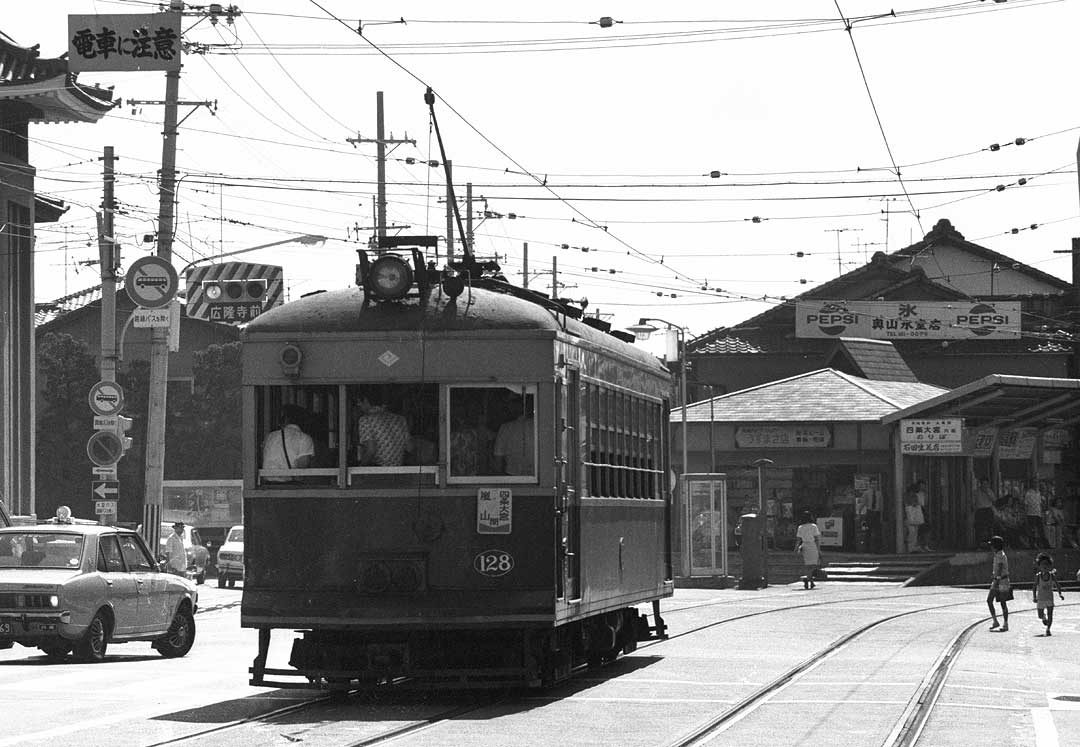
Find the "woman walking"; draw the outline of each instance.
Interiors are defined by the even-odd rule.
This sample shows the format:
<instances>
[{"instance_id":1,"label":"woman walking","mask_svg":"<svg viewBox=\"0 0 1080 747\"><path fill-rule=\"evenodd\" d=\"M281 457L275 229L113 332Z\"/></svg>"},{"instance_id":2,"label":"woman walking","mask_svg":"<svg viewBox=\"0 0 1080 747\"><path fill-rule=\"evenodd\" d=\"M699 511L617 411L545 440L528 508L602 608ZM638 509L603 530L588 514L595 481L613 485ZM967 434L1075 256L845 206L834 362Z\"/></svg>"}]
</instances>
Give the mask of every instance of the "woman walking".
<instances>
[{"instance_id":1,"label":"woman walking","mask_svg":"<svg viewBox=\"0 0 1080 747\"><path fill-rule=\"evenodd\" d=\"M1007 602L1013 599L1013 594L1009 577L1008 560L1004 550L1004 542L1002 537L996 535L990 539L991 548L994 553L992 575L992 580L987 598L987 603L993 621L990 629L1008 632L1008 611ZM1000 603L1002 614L1002 624L999 623L994 605L995 600Z\"/></svg>"},{"instance_id":2,"label":"woman walking","mask_svg":"<svg viewBox=\"0 0 1080 747\"><path fill-rule=\"evenodd\" d=\"M798 541L797 550L802 556L806 574L803 578L804 589L815 588L814 574L821 562L820 543L821 532L817 525L812 520L809 512L803 512L800 519L800 524L796 533Z\"/></svg>"}]
</instances>

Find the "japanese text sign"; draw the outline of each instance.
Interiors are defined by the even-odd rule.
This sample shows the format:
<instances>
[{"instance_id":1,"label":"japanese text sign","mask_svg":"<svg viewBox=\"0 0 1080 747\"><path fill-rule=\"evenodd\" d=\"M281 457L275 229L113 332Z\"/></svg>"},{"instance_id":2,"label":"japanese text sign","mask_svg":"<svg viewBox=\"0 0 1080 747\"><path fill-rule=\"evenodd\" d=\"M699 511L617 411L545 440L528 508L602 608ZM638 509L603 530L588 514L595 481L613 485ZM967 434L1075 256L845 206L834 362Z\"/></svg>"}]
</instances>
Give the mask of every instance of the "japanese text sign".
<instances>
[{"instance_id":1,"label":"japanese text sign","mask_svg":"<svg viewBox=\"0 0 1080 747\"><path fill-rule=\"evenodd\" d=\"M512 490L504 488L486 488L478 490L477 501L477 533L482 534L510 534L512 527Z\"/></svg>"},{"instance_id":2,"label":"japanese text sign","mask_svg":"<svg viewBox=\"0 0 1080 747\"><path fill-rule=\"evenodd\" d=\"M962 433L962 418L945 418L943 419L902 419L900 425L901 452L912 454L921 453L936 454L951 453L955 454L962 453L963 448Z\"/></svg>"},{"instance_id":3,"label":"japanese text sign","mask_svg":"<svg viewBox=\"0 0 1080 747\"><path fill-rule=\"evenodd\" d=\"M68 16L68 46L69 68L72 72L124 71L157 71L180 70L181 52L180 13L157 13L153 14L101 14Z\"/></svg>"},{"instance_id":4,"label":"japanese text sign","mask_svg":"<svg viewBox=\"0 0 1080 747\"><path fill-rule=\"evenodd\" d=\"M797 338L936 339L986 339L1019 338L1021 330L1021 312L1019 302L989 304L982 302L870 301L800 301L796 303L795 333Z\"/></svg>"}]
</instances>

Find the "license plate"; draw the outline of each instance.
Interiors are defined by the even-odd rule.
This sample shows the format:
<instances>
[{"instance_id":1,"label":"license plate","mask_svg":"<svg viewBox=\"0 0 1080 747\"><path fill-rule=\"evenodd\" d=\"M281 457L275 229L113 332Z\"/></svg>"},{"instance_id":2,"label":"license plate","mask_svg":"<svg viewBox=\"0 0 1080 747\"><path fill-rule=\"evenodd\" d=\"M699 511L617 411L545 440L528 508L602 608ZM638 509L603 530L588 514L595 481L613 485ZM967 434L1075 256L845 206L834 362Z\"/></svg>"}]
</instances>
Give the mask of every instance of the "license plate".
<instances>
[{"instance_id":1,"label":"license plate","mask_svg":"<svg viewBox=\"0 0 1080 747\"><path fill-rule=\"evenodd\" d=\"M11 634L12 631L11 627L11 623L7 622L0 622L0 635L5 634Z\"/></svg>"}]
</instances>

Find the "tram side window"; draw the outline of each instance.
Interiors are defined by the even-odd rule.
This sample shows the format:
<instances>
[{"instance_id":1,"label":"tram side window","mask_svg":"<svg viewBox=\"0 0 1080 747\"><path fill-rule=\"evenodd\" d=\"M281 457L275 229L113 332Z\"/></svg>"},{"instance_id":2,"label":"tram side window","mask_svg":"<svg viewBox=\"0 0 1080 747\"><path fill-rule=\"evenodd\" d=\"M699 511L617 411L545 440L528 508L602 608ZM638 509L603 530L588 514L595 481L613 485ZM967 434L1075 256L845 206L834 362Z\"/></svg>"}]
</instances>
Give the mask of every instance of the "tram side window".
<instances>
[{"instance_id":1,"label":"tram side window","mask_svg":"<svg viewBox=\"0 0 1080 747\"><path fill-rule=\"evenodd\" d=\"M409 465L434 465L438 463L439 446L438 427L438 386L433 384L370 384L349 387L350 419L347 428L349 443L349 464L364 467L393 467Z\"/></svg>"},{"instance_id":2,"label":"tram side window","mask_svg":"<svg viewBox=\"0 0 1080 747\"><path fill-rule=\"evenodd\" d=\"M307 482L332 484L336 478L322 473L329 469L337 468L339 463L338 404L338 389L333 386L267 386L256 389L257 408L256 415L261 470L280 473L261 475L260 482L269 485L290 483L302 479ZM279 474L293 470L310 470L309 474Z\"/></svg>"},{"instance_id":3,"label":"tram side window","mask_svg":"<svg viewBox=\"0 0 1080 747\"><path fill-rule=\"evenodd\" d=\"M663 463L661 454L663 421L661 404L632 394L587 383L583 391L585 417L587 494L591 496L655 499L661 497L661 476L658 471Z\"/></svg>"},{"instance_id":4,"label":"tram side window","mask_svg":"<svg viewBox=\"0 0 1080 747\"><path fill-rule=\"evenodd\" d=\"M453 386L449 388L449 477L503 476L536 476L536 459L535 386Z\"/></svg>"}]
</instances>

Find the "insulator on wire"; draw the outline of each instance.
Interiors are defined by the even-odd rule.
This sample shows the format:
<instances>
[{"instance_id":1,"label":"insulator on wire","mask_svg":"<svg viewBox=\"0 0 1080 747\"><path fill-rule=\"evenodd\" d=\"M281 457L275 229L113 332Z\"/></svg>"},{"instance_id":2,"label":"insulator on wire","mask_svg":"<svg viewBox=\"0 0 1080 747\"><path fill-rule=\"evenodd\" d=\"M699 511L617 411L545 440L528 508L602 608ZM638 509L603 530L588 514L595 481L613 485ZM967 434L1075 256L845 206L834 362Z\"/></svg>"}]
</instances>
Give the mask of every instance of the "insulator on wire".
<instances>
[{"instance_id":1,"label":"insulator on wire","mask_svg":"<svg viewBox=\"0 0 1080 747\"><path fill-rule=\"evenodd\" d=\"M1005 185L1000 184L996 186L995 190L998 192L1002 192L1006 189Z\"/></svg>"},{"instance_id":2,"label":"insulator on wire","mask_svg":"<svg viewBox=\"0 0 1080 747\"><path fill-rule=\"evenodd\" d=\"M1027 184L1028 180L1025 178L1020 178L1017 183L1019 186L1023 186Z\"/></svg>"},{"instance_id":3,"label":"insulator on wire","mask_svg":"<svg viewBox=\"0 0 1080 747\"><path fill-rule=\"evenodd\" d=\"M1001 147L999 143L994 143L989 146L989 150L993 152L999 151Z\"/></svg>"},{"instance_id":4,"label":"insulator on wire","mask_svg":"<svg viewBox=\"0 0 1080 747\"><path fill-rule=\"evenodd\" d=\"M1019 137L1015 139L1014 144L1018 146L1023 145L1026 143L1026 139L1022 137Z\"/></svg>"}]
</instances>

